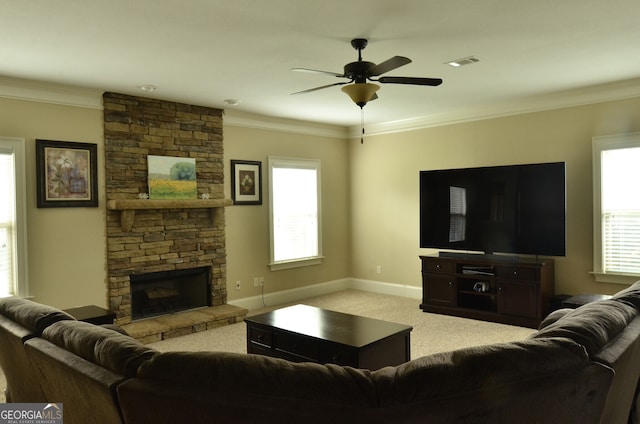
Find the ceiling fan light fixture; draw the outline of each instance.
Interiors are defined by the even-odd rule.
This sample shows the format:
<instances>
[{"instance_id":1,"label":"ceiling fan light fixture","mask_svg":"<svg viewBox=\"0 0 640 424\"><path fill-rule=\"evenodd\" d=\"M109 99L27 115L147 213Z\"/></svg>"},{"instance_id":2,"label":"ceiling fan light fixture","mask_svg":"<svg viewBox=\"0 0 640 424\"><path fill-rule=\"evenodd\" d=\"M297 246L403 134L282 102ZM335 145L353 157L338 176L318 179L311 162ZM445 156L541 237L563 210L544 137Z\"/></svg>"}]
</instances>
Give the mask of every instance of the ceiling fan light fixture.
<instances>
[{"instance_id":1,"label":"ceiling fan light fixture","mask_svg":"<svg viewBox=\"0 0 640 424\"><path fill-rule=\"evenodd\" d=\"M355 103L362 108L366 105L366 103L372 100L380 86L376 84L368 83L355 83L342 87L342 91L346 93L352 100Z\"/></svg>"}]
</instances>

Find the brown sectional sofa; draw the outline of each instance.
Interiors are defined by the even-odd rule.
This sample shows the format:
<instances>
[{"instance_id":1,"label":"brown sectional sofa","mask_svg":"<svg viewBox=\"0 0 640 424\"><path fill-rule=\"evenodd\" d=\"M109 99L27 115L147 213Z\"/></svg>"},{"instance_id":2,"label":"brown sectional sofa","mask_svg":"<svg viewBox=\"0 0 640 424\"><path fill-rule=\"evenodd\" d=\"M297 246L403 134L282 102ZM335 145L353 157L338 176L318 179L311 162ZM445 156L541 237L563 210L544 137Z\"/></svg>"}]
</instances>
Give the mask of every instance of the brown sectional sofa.
<instances>
[{"instance_id":1,"label":"brown sectional sofa","mask_svg":"<svg viewBox=\"0 0 640 424\"><path fill-rule=\"evenodd\" d=\"M155 423L340 422L520 423L576 422L585 423L621 423L637 419L636 404L640 363L637 359L640 341L640 282L606 301L595 302L574 310L561 310L553 313L542 323L540 331L527 340L469 348L419 358L399 366L370 371L328 364L296 363L261 356L220 352L158 352L113 329L76 321L59 310L22 299L0 298L0 363L7 378L9 400L15 402L34 401L63 402L65 423ZM38 387L39 398L26 394L25 385Z\"/></svg>"},{"instance_id":2,"label":"brown sectional sofa","mask_svg":"<svg viewBox=\"0 0 640 424\"><path fill-rule=\"evenodd\" d=\"M421 358L397 367L389 367L373 372L332 365L296 364L264 357L218 353L190 353L170 352L157 355L142 365L137 378L126 381L117 389L126 421L138 423L148 422L175 423L197 422L334 423L372 422L377 423L438 423L467 422L471 423L534 422L597 422L603 406L612 375L611 370L588 360L580 346L567 340L547 339L464 350Z\"/></svg>"}]
</instances>

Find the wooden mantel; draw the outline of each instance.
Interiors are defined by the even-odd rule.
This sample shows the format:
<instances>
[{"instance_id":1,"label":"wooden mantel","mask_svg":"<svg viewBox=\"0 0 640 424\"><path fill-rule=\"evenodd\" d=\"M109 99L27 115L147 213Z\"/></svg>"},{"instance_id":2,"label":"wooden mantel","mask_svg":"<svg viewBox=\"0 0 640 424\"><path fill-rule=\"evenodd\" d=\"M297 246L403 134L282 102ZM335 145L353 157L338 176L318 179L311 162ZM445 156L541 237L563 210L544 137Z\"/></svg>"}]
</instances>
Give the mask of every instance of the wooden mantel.
<instances>
[{"instance_id":1,"label":"wooden mantel","mask_svg":"<svg viewBox=\"0 0 640 424\"><path fill-rule=\"evenodd\" d=\"M135 210L164 209L210 209L212 224L215 224L217 216L221 208L233 205L232 199L204 199L182 200L162 200L140 199L122 199L120 200L108 200L106 206L108 210L121 211L121 225L122 231L127 232L131 231L135 218Z\"/></svg>"}]
</instances>

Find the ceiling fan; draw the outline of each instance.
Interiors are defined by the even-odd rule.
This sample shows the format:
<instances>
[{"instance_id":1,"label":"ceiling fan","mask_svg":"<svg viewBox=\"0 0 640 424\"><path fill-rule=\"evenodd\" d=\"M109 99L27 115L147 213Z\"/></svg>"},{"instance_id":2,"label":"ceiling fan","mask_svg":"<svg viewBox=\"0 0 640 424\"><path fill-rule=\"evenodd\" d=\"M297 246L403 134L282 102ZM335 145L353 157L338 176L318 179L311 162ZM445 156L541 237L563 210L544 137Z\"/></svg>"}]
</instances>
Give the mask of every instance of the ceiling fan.
<instances>
[{"instance_id":1,"label":"ceiling fan","mask_svg":"<svg viewBox=\"0 0 640 424\"><path fill-rule=\"evenodd\" d=\"M345 64L343 74L326 71L303 68L292 68L293 71L317 73L328 75L340 78L346 78L350 81L339 82L309 89L291 94L303 94L334 86L345 85L342 89L361 109L368 102L378 98L376 92L381 86L367 82L371 81L382 83L436 86L442 84L442 79L436 78L401 77L385 76L381 75L412 62L410 59L402 56L395 56L378 64L362 60L362 50L368 45L368 39L356 38L351 41L351 45L358 51L358 61Z\"/></svg>"}]
</instances>

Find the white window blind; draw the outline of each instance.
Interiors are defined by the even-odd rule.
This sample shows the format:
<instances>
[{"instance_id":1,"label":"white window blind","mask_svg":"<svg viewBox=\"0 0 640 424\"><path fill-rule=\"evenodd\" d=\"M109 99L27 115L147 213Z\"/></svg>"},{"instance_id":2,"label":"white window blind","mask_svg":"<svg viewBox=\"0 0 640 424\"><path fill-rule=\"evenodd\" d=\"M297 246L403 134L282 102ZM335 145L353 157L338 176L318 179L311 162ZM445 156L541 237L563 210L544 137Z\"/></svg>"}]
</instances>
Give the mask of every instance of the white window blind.
<instances>
[{"instance_id":1,"label":"white window blind","mask_svg":"<svg viewBox=\"0 0 640 424\"><path fill-rule=\"evenodd\" d=\"M616 283L633 283L640 274L640 189L638 185L640 181L640 133L631 133L612 136L594 137L593 142L594 234L594 273L597 281Z\"/></svg>"},{"instance_id":2,"label":"white window blind","mask_svg":"<svg viewBox=\"0 0 640 424\"><path fill-rule=\"evenodd\" d=\"M15 256L16 248L15 225L15 179L14 158L12 152L0 150L0 186L0 297L3 297L15 294L16 280Z\"/></svg>"},{"instance_id":3,"label":"white window blind","mask_svg":"<svg viewBox=\"0 0 640 424\"><path fill-rule=\"evenodd\" d=\"M318 263L321 255L320 222L320 162L316 160L281 158L270 157L269 160L270 182L271 228L271 269L280 269Z\"/></svg>"}]
</instances>

